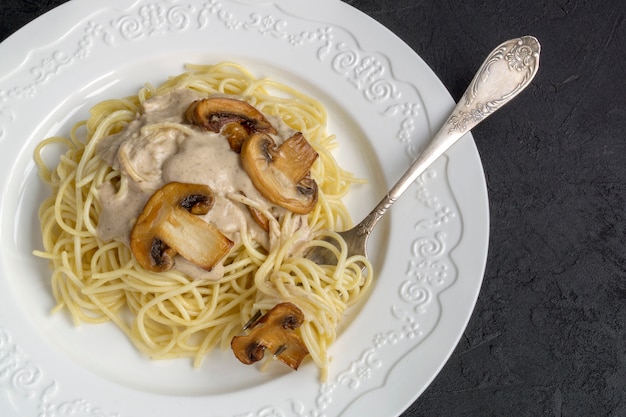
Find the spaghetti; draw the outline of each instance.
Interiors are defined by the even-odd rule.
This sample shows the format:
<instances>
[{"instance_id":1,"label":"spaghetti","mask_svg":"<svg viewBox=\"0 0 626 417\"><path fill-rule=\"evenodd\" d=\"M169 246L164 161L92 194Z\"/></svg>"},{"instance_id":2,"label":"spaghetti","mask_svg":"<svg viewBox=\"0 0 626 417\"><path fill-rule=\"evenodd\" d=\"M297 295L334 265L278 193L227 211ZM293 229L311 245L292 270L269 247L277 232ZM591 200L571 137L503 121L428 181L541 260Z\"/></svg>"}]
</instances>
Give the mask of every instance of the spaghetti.
<instances>
[{"instance_id":1,"label":"spaghetti","mask_svg":"<svg viewBox=\"0 0 626 417\"><path fill-rule=\"evenodd\" d=\"M69 137L53 137L45 140L36 148L35 157L41 177L53 193L42 205L39 212L44 250L35 253L51 262L52 288L57 304L54 310L68 310L75 324L112 322L120 328L138 349L153 359L191 357L198 367L206 353L215 347L228 348L232 339L256 311L268 311L280 301L290 301L303 311L305 320L299 331L312 359L325 377L329 362L327 350L336 337L336 329L346 309L362 297L371 282L371 267L365 257L347 257L345 244L335 231L351 226L351 219L341 200L356 179L338 166L331 153L336 144L335 137L326 133L327 116L324 107L316 100L292 88L268 79L257 79L243 67L230 62L207 66L188 65L186 73L171 78L158 87L146 86L135 96L101 102L92 108L89 119L78 123L72 129ZM123 238L105 239L97 229L106 203L104 189L111 188L119 195L128 192L128 176L98 156L98 147L107 138L122 131L135 119L149 99L183 88L203 96L224 95L240 97L268 116L282 121L288 128L302 132L319 155L310 172L319 187L318 202L310 213L303 216L286 211L276 218L254 199L238 193L229 194L228 198L235 204L252 207L272 218L269 242L263 242L244 225L238 233L238 240L223 262L219 277L199 278L177 270L155 273L140 267ZM301 256L308 247L327 244L323 240L330 237L339 241L336 266L318 265ZM58 145L67 148L57 167L51 171L45 164L42 155L43 149Z\"/></svg>"}]
</instances>

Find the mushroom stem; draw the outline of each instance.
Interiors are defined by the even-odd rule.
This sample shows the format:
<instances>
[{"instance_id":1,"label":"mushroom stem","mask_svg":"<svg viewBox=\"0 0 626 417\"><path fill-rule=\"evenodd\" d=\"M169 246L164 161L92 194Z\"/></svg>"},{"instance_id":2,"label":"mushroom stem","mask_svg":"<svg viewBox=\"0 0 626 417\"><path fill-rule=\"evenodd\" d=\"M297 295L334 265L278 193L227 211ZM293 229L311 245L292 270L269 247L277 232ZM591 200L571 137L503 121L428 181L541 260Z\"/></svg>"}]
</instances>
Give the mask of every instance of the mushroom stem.
<instances>
[{"instance_id":1,"label":"mushroom stem","mask_svg":"<svg viewBox=\"0 0 626 417\"><path fill-rule=\"evenodd\" d=\"M153 194L145 206L131 232L130 241L131 250L138 262L144 269L156 272L162 272L171 269L174 264L174 258L177 254L209 272L228 252L233 247L233 242L221 233L216 227L197 216L206 214L213 206L213 195L209 186L198 184L186 184L173 182L167 184Z\"/></svg>"},{"instance_id":2,"label":"mushroom stem","mask_svg":"<svg viewBox=\"0 0 626 417\"><path fill-rule=\"evenodd\" d=\"M278 147L278 151L274 156L273 161L274 167L285 174L293 183L297 184L309 174L312 165L318 157L317 153L308 142L301 132L298 132L286 140Z\"/></svg>"},{"instance_id":3,"label":"mushroom stem","mask_svg":"<svg viewBox=\"0 0 626 417\"><path fill-rule=\"evenodd\" d=\"M217 264L233 245L233 242L226 238L215 226L184 210L176 209L178 210L171 210L168 217L161 225L160 230L161 240L174 250L179 255L206 270L211 270L215 264Z\"/></svg>"}]
</instances>

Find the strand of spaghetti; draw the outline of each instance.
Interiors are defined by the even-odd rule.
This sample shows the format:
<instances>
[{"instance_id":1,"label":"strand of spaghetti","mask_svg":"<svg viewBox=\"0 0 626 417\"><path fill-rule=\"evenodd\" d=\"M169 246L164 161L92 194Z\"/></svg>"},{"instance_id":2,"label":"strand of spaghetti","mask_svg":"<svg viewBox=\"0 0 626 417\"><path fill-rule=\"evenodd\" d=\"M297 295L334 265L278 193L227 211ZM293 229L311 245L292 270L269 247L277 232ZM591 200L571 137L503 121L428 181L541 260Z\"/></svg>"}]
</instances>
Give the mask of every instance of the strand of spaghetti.
<instances>
[{"instance_id":1,"label":"strand of spaghetti","mask_svg":"<svg viewBox=\"0 0 626 417\"><path fill-rule=\"evenodd\" d=\"M262 214L268 221L268 225L270 238L280 235L280 225L278 221L270 211L258 202L248 198L244 195L239 193L229 193L228 198L232 200L253 208ZM248 234L247 231L247 226L244 224L243 226L242 235L246 236L246 240L249 244L251 240L247 239ZM259 256L259 259L266 257L264 256Z\"/></svg>"},{"instance_id":2,"label":"strand of spaghetti","mask_svg":"<svg viewBox=\"0 0 626 417\"><path fill-rule=\"evenodd\" d=\"M91 134L91 140L87 141L83 150L83 154L79 161L76 171L77 187L82 187L85 182L89 182L91 178L86 173L92 161L97 161L98 159L95 154L99 139L107 136L112 133L116 124L125 122L134 118L135 113L128 110L116 110L98 124L95 129ZM106 103L111 104L112 100Z\"/></svg>"},{"instance_id":3,"label":"strand of spaghetti","mask_svg":"<svg viewBox=\"0 0 626 417\"><path fill-rule=\"evenodd\" d=\"M82 213L82 219L84 228L91 234L96 235L97 233L96 228L98 227L93 223L97 221L97 217L94 212L97 199L97 191L95 185L92 184L89 188L85 193L84 197L84 201Z\"/></svg>"},{"instance_id":4,"label":"strand of spaghetti","mask_svg":"<svg viewBox=\"0 0 626 417\"><path fill-rule=\"evenodd\" d=\"M39 168L39 176L46 185L52 186L52 181L51 177L53 171L49 169L42 156L43 150L46 147L52 146L54 144L58 144L62 145L65 149L72 149L73 145L72 141L65 137L60 137L52 137L39 143L35 148L34 155L34 159L36 164Z\"/></svg>"},{"instance_id":5,"label":"strand of spaghetti","mask_svg":"<svg viewBox=\"0 0 626 417\"><path fill-rule=\"evenodd\" d=\"M324 353L326 350L324 340L324 338L320 337L313 329L311 322L306 322L299 328L304 342L308 349L313 361L322 371L324 373L320 378L326 379L325 372L326 374L328 365L326 356Z\"/></svg>"},{"instance_id":6,"label":"strand of spaghetti","mask_svg":"<svg viewBox=\"0 0 626 417\"><path fill-rule=\"evenodd\" d=\"M141 335L144 342L150 346L156 347L156 346L151 339L143 329L142 325L144 322L145 317L148 311L151 307L164 300L172 297L186 291L192 287L199 285L202 281L192 281L187 284L177 289L175 289L159 295L155 297L151 300L142 305L136 315L136 322Z\"/></svg>"},{"instance_id":7,"label":"strand of spaghetti","mask_svg":"<svg viewBox=\"0 0 626 417\"><path fill-rule=\"evenodd\" d=\"M158 123L155 123L148 126L141 127L142 134L160 130L164 129L168 129L177 130L188 135L193 135L194 133L193 129L187 125L183 125L179 123L167 122L162 122Z\"/></svg>"}]
</instances>

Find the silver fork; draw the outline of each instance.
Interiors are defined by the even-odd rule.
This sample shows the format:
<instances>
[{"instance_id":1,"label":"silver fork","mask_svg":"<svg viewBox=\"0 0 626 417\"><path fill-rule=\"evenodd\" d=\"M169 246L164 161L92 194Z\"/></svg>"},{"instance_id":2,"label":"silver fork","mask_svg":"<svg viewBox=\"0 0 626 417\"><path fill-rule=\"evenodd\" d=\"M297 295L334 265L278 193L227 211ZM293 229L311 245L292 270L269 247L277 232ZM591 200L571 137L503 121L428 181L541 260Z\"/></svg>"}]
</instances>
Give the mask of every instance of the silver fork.
<instances>
[{"instance_id":1,"label":"silver fork","mask_svg":"<svg viewBox=\"0 0 626 417\"><path fill-rule=\"evenodd\" d=\"M504 42L492 51L480 67L465 93L444 124L426 148L385 196L361 222L351 229L339 233L347 244L348 256L357 255L367 256L366 251L367 240L378 222L393 204L423 172L465 134L516 96L529 85L538 70L540 49L540 45L537 39L531 36L525 36ZM322 246L312 247L304 256L320 265L332 265L336 263L336 256L328 249ZM333 239L328 241L337 244Z\"/></svg>"}]
</instances>

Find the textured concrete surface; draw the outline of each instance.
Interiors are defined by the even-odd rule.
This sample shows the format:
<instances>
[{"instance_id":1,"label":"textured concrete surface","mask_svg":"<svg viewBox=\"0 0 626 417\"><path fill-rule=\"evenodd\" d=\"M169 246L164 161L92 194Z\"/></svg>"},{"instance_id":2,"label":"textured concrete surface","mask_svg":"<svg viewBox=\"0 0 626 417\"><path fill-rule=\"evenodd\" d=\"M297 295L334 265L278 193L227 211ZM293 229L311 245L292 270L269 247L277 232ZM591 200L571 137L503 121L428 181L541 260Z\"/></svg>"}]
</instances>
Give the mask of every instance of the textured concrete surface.
<instances>
[{"instance_id":1,"label":"textured concrete surface","mask_svg":"<svg viewBox=\"0 0 626 417\"><path fill-rule=\"evenodd\" d=\"M474 314L454 354L434 382L402 416L626 416L626 162L626 3L622 0L489 1L479 0L344 0L382 23L406 42L431 66L457 101L486 53L505 39L531 34L538 37L542 45L541 69L532 87L473 132L484 166L489 191L491 224L490 248L485 279ZM0 40L62 1L3 0L0 6Z\"/></svg>"}]
</instances>

